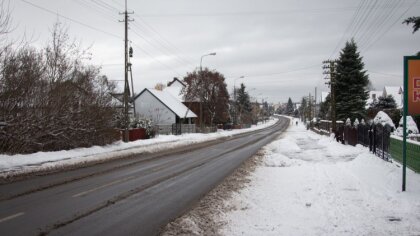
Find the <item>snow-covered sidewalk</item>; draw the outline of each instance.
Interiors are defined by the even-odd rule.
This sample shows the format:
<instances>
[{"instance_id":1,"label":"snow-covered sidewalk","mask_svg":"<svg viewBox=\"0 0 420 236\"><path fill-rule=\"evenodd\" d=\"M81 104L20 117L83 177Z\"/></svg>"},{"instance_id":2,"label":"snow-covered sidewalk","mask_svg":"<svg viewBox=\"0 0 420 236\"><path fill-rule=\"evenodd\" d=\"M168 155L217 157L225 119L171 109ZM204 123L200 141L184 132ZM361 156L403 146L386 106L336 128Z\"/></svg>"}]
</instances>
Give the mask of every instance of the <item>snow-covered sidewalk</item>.
<instances>
[{"instance_id":1,"label":"snow-covered sidewalk","mask_svg":"<svg viewBox=\"0 0 420 236\"><path fill-rule=\"evenodd\" d=\"M407 177L407 192L401 192L401 167L396 163L386 162L369 153L367 148L359 146L353 147L340 144L328 137L318 135L305 129L302 124L298 126L292 125L280 139L268 145L264 148L266 155L262 163L252 175L250 184L225 202L228 209L235 209L221 215L221 220L227 223L220 231L225 235L409 235L420 235L420 175L408 170Z\"/></svg>"},{"instance_id":2,"label":"snow-covered sidewalk","mask_svg":"<svg viewBox=\"0 0 420 236\"><path fill-rule=\"evenodd\" d=\"M123 157L135 154L146 153L151 153L186 146L193 144L214 140L225 137L229 137L237 134L249 132L268 127L276 123L278 119L272 117L268 122L257 125L250 128L244 129L225 131L222 130L215 133L203 134L199 133L179 135L161 135L155 138L146 140L138 140L133 142L125 143L121 141L105 146L95 146L88 148L79 148L65 151L49 152L41 152L23 155L0 155L0 177L4 177L27 173L40 171L92 162L101 161Z\"/></svg>"}]
</instances>

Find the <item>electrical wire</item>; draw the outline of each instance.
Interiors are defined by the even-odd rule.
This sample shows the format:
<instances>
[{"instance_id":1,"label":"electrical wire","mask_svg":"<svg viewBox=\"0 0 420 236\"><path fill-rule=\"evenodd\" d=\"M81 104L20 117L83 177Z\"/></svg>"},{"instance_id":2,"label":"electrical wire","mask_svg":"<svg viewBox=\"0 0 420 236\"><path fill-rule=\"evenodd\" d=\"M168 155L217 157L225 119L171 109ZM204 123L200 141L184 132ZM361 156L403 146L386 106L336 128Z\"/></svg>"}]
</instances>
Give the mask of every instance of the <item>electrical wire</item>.
<instances>
[{"instance_id":1,"label":"electrical wire","mask_svg":"<svg viewBox=\"0 0 420 236\"><path fill-rule=\"evenodd\" d=\"M81 25L95 31L103 33L113 37L121 40L122 38L121 37L117 35L103 30L98 28L79 21L69 17L63 15L46 8L33 3L29 2L26 0L20 0L23 2L31 6L49 13L55 15L59 16L74 23ZM135 44L138 48L142 52L149 57L154 61L173 71L179 76L181 75L174 69L157 59L148 52L141 47Z\"/></svg>"}]
</instances>

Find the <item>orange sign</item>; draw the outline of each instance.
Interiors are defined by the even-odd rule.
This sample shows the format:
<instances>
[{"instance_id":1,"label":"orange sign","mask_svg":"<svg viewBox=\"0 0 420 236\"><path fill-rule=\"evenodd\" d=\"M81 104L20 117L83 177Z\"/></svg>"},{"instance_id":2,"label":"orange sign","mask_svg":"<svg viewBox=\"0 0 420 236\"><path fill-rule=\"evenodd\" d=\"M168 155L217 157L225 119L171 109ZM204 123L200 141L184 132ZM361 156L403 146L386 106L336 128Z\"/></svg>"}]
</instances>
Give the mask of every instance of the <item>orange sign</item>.
<instances>
[{"instance_id":1,"label":"orange sign","mask_svg":"<svg viewBox=\"0 0 420 236\"><path fill-rule=\"evenodd\" d=\"M411 115L420 115L420 60L408 60L408 79L407 83L408 89L407 88L408 96L407 102L408 108L408 114Z\"/></svg>"}]
</instances>

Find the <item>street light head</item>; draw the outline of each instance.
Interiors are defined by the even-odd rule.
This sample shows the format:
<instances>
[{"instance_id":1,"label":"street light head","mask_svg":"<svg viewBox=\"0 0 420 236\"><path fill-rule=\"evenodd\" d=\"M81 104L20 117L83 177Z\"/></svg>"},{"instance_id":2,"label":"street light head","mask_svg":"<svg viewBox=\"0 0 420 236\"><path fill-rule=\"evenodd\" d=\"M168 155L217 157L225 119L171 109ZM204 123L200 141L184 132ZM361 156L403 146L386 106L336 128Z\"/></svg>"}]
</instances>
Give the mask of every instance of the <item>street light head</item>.
<instances>
[{"instance_id":1,"label":"street light head","mask_svg":"<svg viewBox=\"0 0 420 236\"><path fill-rule=\"evenodd\" d=\"M245 76L241 76L238 78L245 78Z\"/></svg>"},{"instance_id":2,"label":"street light head","mask_svg":"<svg viewBox=\"0 0 420 236\"><path fill-rule=\"evenodd\" d=\"M207 55L215 56L216 54L216 52L214 52Z\"/></svg>"}]
</instances>

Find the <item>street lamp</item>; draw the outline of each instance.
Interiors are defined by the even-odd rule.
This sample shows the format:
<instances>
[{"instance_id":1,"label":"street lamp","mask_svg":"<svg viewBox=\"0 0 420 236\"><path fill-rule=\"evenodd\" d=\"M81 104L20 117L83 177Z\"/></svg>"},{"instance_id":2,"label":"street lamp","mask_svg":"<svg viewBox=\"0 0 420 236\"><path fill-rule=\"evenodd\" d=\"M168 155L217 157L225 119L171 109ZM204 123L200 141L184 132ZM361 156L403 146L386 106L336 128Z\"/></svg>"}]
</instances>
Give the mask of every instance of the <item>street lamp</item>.
<instances>
[{"instance_id":1,"label":"street lamp","mask_svg":"<svg viewBox=\"0 0 420 236\"><path fill-rule=\"evenodd\" d=\"M245 78L244 76L240 76L240 77L234 79L234 110L235 114L234 119L234 126L237 122L237 114L236 105L237 101L236 94L236 80L239 79Z\"/></svg>"},{"instance_id":2,"label":"street lamp","mask_svg":"<svg viewBox=\"0 0 420 236\"><path fill-rule=\"evenodd\" d=\"M206 54L201 56L200 63L200 79L203 80L202 69L202 61L204 57L209 56L215 56L216 54L216 52L211 52L213 53ZM202 130L203 126L203 119L202 102L203 102L202 99L202 95L201 93L200 100L200 126ZM203 88L200 89L203 90ZM201 92L203 92L202 90Z\"/></svg>"},{"instance_id":3,"label":"street lamp","mask_svg":"<svg viewBox=\"0 0 420 236\"><path fill-rule=\"evenodd\" d=\"M215 56L216 54L216 52L211 52L213 53L206 54L202 56L201 55L200 64L200 73L202 70L202 61L204 57L209 56Z\"/></svg>"}]
</instances>

